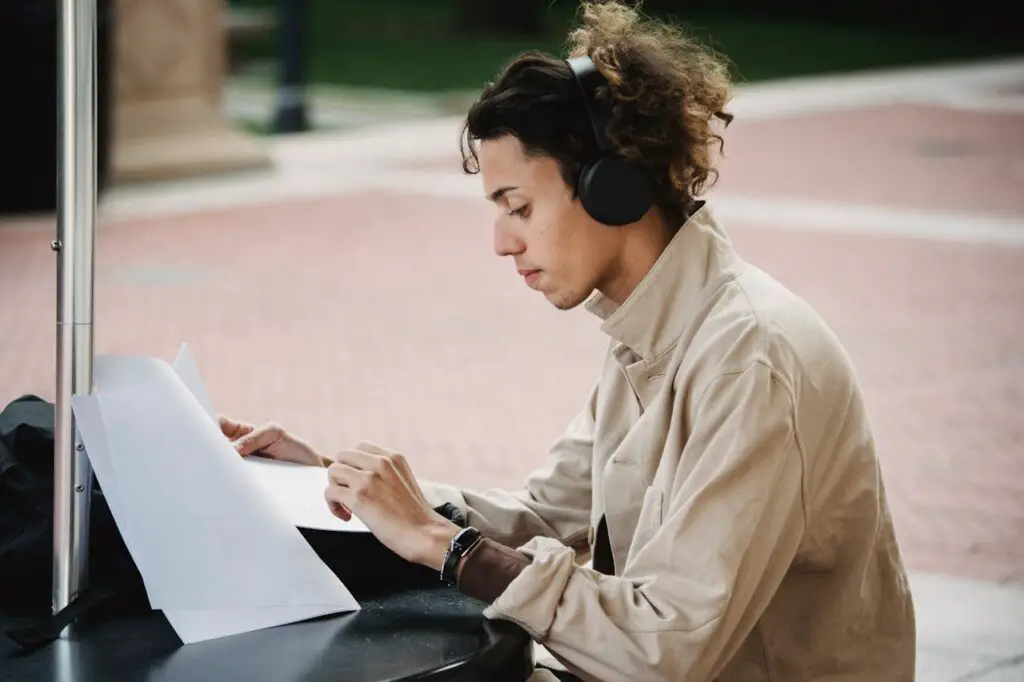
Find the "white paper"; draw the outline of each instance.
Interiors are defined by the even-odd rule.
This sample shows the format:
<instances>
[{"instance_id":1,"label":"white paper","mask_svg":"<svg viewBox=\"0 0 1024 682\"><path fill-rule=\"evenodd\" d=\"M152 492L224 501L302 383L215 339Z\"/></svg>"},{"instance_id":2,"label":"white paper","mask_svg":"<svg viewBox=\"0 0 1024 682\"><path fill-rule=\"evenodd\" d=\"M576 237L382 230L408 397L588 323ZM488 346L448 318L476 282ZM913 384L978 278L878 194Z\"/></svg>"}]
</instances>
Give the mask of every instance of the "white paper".
<instances>
[{"instance_id":1,"label":"white paper","mask_svg":"<svg viewBox=\"0 0 1024 682\"><path fill-rule=\"evenodd\" d=\"M109 455L109 449L106 441L105 428L100 410L98 397L94 395L80 395L72 397L72 405L78 431L86 448L90 463L103 491L106 502L111 511L123 540L130 553L134 556L136 551L129 517L121 507L115 471ZM145 575L142 579L148 588Z\"/></svg>"},{"instance_id":2,"label":"white paper","mask_svg":"<svg viewBox=\"0 0 1024 682\"><path fill-rule=\"evenodd\" d=\"M204 408L167 363L149 357L98 357L95 362L96 394L73 399L79 430L122 535L142 575L152 607L162 610L183 641L187 643L274 626L332 613L357 610L358 603L302 537L277 504L270 502L265 488L258 483Z\"/></svg>"},{"instance_id":3,"label":"white paper","mask_svg":"<svg viewBox=\"0 0 1024 682\"><path fill-rule=\"evenodd\" d=\"M332 514L324 497L324 491L328 484L327 469L282 462L260 457L250 457L244 460L251 476L282 511L286 518L298 527L323 530L351 532L369 532L368 527L355 517L346 522Z\"/></svg>"},{"instance_id":4,"label":"white paper","mask_svg":"<svg viewBox=\"0 0 1024 682\"><path fill-rule=\"evenodd\" d=\"M193 396L211 419L215 421L217 420L213 405L200 374L198 366L190 352L188 345L183 343L180 347L178 354L172 364L172 368L178 376L182 383Z\"/></svg>"},{"instance_id":5,"label":"white paper","mask_svg":"<svg viewBox=\"0 0 1024 682\"><path fill-rule=\"evenodd\" d=\"M250 457L245 459L246 468L255 481L290 522L301 528L349 532L369 532L368 528L356 517L346 522L331 513L323 494L328 482L326 472L323 468L281 462L259 457ZM182 382L212 420L216 421L216 414L197 365L186 344L182 344L172 367Z\"/></svg>"}]
</instances>

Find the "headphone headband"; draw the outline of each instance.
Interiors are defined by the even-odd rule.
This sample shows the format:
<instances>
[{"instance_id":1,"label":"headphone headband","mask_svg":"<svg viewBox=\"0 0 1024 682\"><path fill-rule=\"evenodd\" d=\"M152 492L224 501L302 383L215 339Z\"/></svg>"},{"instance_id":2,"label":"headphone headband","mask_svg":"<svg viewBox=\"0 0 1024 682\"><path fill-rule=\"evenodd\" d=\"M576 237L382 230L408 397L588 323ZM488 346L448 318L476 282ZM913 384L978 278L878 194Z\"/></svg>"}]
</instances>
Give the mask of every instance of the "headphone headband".
<instances>
[{"instance_id":1,"label":"headphone headband","mask_svg":"<svg viewBox=\"0 0 1024 682\"><path fill-rule=\"evenodd\" d=\"M598 70L589 56L584 55L570 58L566 60L580 89L598 147L603 151L607 152L613 149L607 134L607 129L610 119L610 112L597 101L595 96L597 87L608 84L606 80Z\"/></svg>"}]
</instances>

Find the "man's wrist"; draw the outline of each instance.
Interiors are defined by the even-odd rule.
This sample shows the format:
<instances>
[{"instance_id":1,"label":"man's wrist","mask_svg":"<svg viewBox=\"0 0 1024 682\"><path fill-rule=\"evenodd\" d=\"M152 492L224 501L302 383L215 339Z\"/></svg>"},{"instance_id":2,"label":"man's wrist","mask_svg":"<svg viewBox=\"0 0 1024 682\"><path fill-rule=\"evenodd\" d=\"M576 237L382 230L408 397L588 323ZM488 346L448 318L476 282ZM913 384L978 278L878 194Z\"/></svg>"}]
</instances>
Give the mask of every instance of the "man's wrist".
<instances>
[{"instance_id":1,"label":"man's wrist","mask_svg":"<svg viewBox=\"0 0 1024 682\"><path fill-rule=\"evenodd\" d=\"M438 515L436 521L429 526L425 534L426 544L423 552L415 562L439 572L443 569L444 560L452 540L461 529L458 525Z\"/></svg>"}]
</instances>

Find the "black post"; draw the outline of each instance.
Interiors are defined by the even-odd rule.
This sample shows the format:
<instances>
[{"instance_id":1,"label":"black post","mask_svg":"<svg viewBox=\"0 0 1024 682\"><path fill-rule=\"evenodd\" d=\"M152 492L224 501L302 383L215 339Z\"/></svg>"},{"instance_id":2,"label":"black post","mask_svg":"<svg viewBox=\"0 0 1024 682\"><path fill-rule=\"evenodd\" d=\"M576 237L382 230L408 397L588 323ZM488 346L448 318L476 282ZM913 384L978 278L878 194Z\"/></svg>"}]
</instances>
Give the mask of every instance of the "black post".
<instances>
[{"instance_id":1,"label":"black post","mask_svg":"<svg viewBox=\"0 0 1024 682\"><path fill-rule=\"evenodd\" d=\"M306 108L304 75L305 37L309 5L308 0L279 0L279 7L277 35L278 59L278 80L275 122L275 131L279 133L289 133L306 131L310 128Z\"/></svg>"}]
</instances>

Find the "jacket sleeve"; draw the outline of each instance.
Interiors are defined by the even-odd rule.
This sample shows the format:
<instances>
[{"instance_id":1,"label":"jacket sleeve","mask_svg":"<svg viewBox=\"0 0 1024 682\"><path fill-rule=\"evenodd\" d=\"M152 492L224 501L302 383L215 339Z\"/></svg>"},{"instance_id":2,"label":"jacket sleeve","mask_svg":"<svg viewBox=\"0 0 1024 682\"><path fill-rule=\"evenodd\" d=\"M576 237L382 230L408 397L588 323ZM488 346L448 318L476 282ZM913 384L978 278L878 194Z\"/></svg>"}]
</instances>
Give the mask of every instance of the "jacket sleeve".
<instances>
[{"instance_id":1,"label":"jacket sleeve","mask_svg":"<svg viewBox=\"0 0 1024 682\"><path fill-rule=\"evenodd\" d=\"M550 448L544 464L527 477L522 488L515 491L491 490L475 491L430 481L420 482L424 494L433 506L451 502L462 511L468 524L477 527L484 536L508 547L517 547L538 536L552 538L584 554L589 548L587 537L590 525L591 489L591 473L595 427L595 413L598 387L595 383L584 407Z\"/></svg>"},{"instance_id":2,"label":"jacket sleeve","mask_svg":"<svg viewBox=\"0 0 1024 682\"><path fill-rule=\"evenodd\" d=\"M682 454L686 472L664 492L663 511L645 509L647 542L632 552L620 576L605 576L574 562L570 549L541 538L520 549L533 559L485 611L485 616L517 622L570 669L586 679L708 682L714 678L737 650L764 611L795 556L805 527L802 454L794 426L794 407L791 392L766 366L757 362L742 371L717 377L700 398Z\"/></svg>"}]
</instances>

